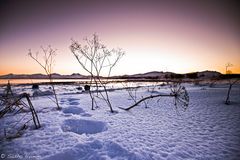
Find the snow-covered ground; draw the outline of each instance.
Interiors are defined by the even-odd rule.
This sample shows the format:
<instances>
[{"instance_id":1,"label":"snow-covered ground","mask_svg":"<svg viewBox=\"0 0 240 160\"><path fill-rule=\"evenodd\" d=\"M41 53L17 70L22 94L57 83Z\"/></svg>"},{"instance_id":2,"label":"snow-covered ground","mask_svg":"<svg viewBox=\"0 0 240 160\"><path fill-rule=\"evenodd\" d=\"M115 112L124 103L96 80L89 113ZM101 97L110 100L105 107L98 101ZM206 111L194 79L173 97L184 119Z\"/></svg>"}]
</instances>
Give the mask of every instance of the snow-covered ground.
<instances>
[{"instance_id":1,"label":"snow-covered ground","mask_svg":"<svg viewBox=\"0 0 240 160\"><path fill-rule=\"evenodd\" d=\"M58 90L61 94L58 95L62 111L55 110L55 105L46 96L32 98L32 101L38 113L42 127L36 131L32 126L28 128L21 137L10 140L1 139L0 144L0 150L1 158L18 159L70 160L101 159L139 159L143 160L160 159L174 160L189 159L197 159L201 160L210 159L222 160L235 159L240 159L240 86L234 86L231 93L232 105L225 105L224 102L227 92L227 85L218 85L213 88L205 86L194 86L189 84L185 84L190 96L190 101L189 108L184 112L177 113L173 103L173 99L169 97L163 98L159 101L155 100L148 101L148 109L143 103L129 111L124 111L117 107L129 107L133 102L129 97L126 90L117 90L110 93L111 101L117 113L110 113L108 108L103 102L99 102L99 107L92 112L90 99L88 94L62 94L67 91L68 87L58 86ZM0 131L2 132L4 127L6 129L14 117L6 116L0 120ZM138 97L149 95L149 88L142 87L137 90ZM156 89L155 92L169 93L169 88L165 86ZM19 113L14 118L16 119L25 113ZM15 92L22 92L21 88L16 88ZM75 89L71 85L69 89Z\"/></svg>"}]
</instances>

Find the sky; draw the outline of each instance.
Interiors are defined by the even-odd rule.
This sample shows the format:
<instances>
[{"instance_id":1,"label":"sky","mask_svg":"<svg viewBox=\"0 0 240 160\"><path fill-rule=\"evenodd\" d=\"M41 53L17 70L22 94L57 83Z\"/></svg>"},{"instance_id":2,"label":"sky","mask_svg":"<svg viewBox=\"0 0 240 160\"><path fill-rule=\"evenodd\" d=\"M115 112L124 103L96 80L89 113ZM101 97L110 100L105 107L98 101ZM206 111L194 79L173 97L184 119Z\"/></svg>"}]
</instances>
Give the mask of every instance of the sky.
<instances>
[{"instance_id":1,"label":"sky","mask_svg":"<svg viewBox=\"0 0 240 160\"><path fill-rule=\"evenodd\" d=\"M225 73L225 65L229 62L234 65L229 68L233 73L240 73L240 16L237 1L225 0L205 0L201 1L193 0L171 0L167 1L155 0L82 0L75 1L69 0L62 1L51 0L0 0L0 14L1 18L0 27L0 75L9 73L22 74L44 73L41 67L27 55L29 48L34 52L41 51L40 46L46 46L50 45L57 50L53 71L62 74L70 74L75 73L86 74L72 54L69 48L72 38L82 43L84 38L89 37L94 33L98 34L102 42L109 48L122 48L126 53L112 72L113 75L119 75L141 73L152 71L168 71L178 73L184 73L198 71L211 70Z\"/></svg>"}]
</instances>

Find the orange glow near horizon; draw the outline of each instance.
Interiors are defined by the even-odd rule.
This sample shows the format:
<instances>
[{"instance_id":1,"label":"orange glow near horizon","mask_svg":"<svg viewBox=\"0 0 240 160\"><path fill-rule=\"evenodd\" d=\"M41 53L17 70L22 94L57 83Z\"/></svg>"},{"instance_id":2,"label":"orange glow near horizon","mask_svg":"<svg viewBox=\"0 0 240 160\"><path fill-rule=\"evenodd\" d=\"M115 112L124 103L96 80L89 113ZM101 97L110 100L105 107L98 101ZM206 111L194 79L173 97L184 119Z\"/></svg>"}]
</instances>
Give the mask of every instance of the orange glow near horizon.
<instances>
[{"instance_id":1,"label":"orange glow near horizon","mask_svg":"<svg viewBox=\"0 0 240 160\"><path fill-rule=\"evenodd\" d=\"M232 72L240 74L240 42L238 22L236 15L230 15L227 9L223 10L219 4L213 5L197 2L201 4L190 3L184 4L179 3L157 2L140 1L136 3L126 1L118 2L107 1L103 4L93 1L85 2L78 1L69 3L39 3L39 9L33 10L29 14L27 9L32 8L32 4L23 4L17 7L15 14L8 15L9 6L3 6L3 12L5 16L0 32L0 75L12 73L17 74L24 74L45 73L40 66L27 56L28 48L35 52L40 51L40 45L46 46L50 44L54 48L58 49L53 72L63 74L70 74L74 73L87 74L80 66L70 51L69 46L72 38L81 42L83 38L90 37L94 33L98 34L102 42L110 48L115 48L119 47L126 51L126 55L121 60L113 71L112 75L118 75L142 73L153 71L166 71L178 73L183 73L210 70L225 73L225 65L229 62L233 64L233 67L229 68ZM53 12L51 7L56 8ZM43 7L46 12L42 13ZM41 60L41 53L39 57Z\"/></svg>"}]
</instances>

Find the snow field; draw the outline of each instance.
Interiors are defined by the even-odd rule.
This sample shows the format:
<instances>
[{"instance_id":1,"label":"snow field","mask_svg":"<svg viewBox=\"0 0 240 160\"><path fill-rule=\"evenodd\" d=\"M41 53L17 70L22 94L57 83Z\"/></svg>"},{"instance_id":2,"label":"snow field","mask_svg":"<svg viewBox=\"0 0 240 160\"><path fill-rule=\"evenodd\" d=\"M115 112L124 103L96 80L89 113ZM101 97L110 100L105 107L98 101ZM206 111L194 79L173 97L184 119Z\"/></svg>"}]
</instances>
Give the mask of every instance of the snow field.
<instances>
[{"instance_id":1,"label":"snow field","mask_svg":"<svg viewBox=\"0 0 240 160\"><path fill-rule=\"evenodd\" d=\"M127 107L133 103L128 97L127 91L119 90L110 92L111 100L117 113L112 114L103 102L99 101L98 109L91 111L89 94L79 94L59 95L60 104L64 108L60 111L56 111L53 103L44 97L38 97L33 99L33 104L39 112L39 117L43 127L37 130L28 129L22 137L8 141L1 141L1 153L10 154L28 154L34 156L38 159L58 160L65 159L75 160L82 159L162 159L170 160L175 159L179 160L184 159L239 159L240 155L240 101L239 97L240 93L240 87L233 88L231 98L233 105L224 105L227 87L210 88L206 87L205 88L187 85L187 88L189 92L190 100L189 108L186 112L182 112L178 115L173 104L173 98L163 98L158 102L154 100L148 102L148 109L142 104L127 112L116 107ZM145 87L137 91L139 97L149 94ZM169 91L166 87L156 92L168 93ZM6 118L3 122L6 124L11 120Z\"/></svg>"}]
</instances>

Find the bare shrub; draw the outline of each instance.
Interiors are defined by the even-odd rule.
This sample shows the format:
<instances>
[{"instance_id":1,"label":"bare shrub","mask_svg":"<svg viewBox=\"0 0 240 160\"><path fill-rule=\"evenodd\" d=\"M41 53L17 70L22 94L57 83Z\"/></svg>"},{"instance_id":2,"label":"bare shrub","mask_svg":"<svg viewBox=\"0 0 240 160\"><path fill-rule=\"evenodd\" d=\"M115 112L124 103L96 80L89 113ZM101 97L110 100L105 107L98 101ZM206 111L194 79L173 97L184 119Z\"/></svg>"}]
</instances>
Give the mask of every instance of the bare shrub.
<instances>
[{"instance_id":1,"label":"bare shrub","mask_svg":"<svg viewBox=\"0 0 240 160\"><path fill-rule=\"evenodd\" d=\"M72 39L72 42L70 46L70 49L73 54L82 68L89 74L90 74L90 86L94 84L95 86L96 84L96 92L97 96L94 95L93 91L90 90L89 92L92 102L92 109L94 109L95 99L95 97L102 98L100 99L104 100L107 105L110 109L111 112L114 112L112 106L109 96L107 86L108 81L111 74L112 70L117 64L122 57L123 57L124 53L125 52L120 49L113 49L109 50L105 45L100 42L98 35L94 34L93 33L92 39L87 39L89 38L84 39L85 43L86 44L81 44L78 42ZM99 90L99 86L103 88L103 92ZM103 76L105 72L106 77L103 77Z\"/></svg>"},{"instance_id":2,"label":"bare shrub","mask_svg":"<svg viewBox=\"0 0 240 160\"><path fill-rule=\"evenodd\" d=\"M144 97L143 97L135 103L129 107L128 108L124 108L120 107L118 107L127 111L135 107L141 103L144 102L146 109L146 106L148 102L145 102L147 100L156 98L165 97L173 97L174 99L174 104L176 108L177 111L179 106L185 111L187 108L189 104L189 98L188 93L184 86L181 86L180 83L175 83L170 86L171 93L169 94L161 94L163 93L156 94L152 94L148 96ZM159 99L158 100L159 102Z\"/></svg>"},{"instance_id":3,"label":"bare shrub","mask_svg":"<svg viewBox=\"0 0 240 160\"><path fill-rule=\"evenodd\" d=\"M130 86L128 82L123 82L122 84L123 86L126 90L129 96L130 100L132 100L135 104L137 101L137 91L139 87L134 87Z\"/></svg>"}]
</instances>

